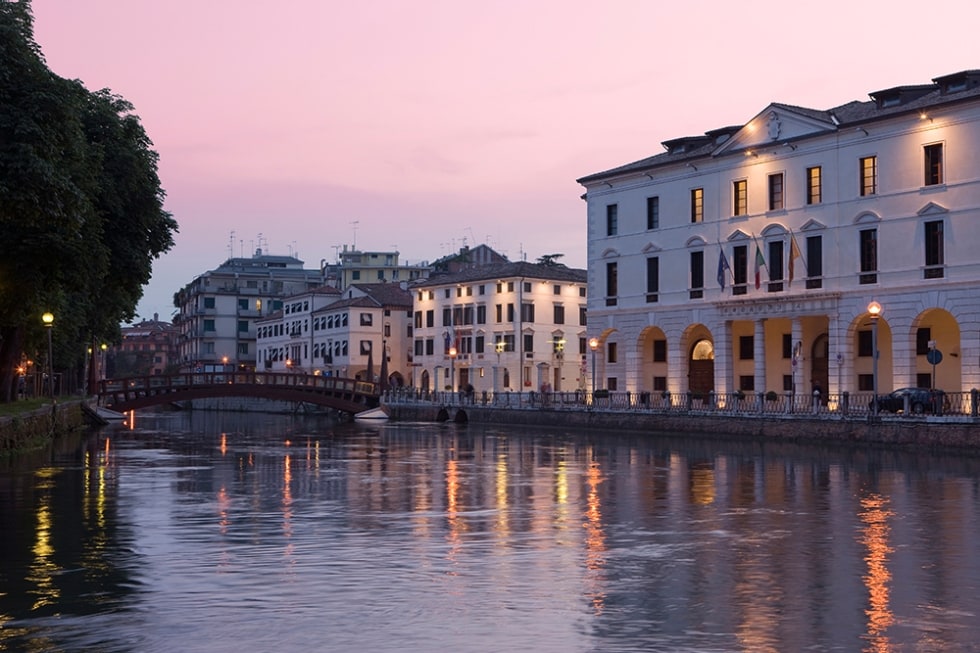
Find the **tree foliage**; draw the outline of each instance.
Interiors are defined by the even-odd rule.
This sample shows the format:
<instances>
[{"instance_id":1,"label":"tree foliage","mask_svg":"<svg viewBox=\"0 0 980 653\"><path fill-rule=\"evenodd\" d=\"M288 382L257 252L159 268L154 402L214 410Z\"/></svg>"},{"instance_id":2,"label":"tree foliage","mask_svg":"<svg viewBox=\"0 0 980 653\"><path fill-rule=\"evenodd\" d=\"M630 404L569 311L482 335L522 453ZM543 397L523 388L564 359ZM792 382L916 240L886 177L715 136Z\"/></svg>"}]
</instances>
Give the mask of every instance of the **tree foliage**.
<instances>
[{"instance_id":1,"label":"tree foliage","mask_svg":"<svg viewBox=\"0 0 980 653\"><path fill-rule=\"evenodd\" d=\"M79 364L89 342L115 339L120 322L132 317L152 270L152 261L172 247L177 224L163 208L164 195L157 173L158 158L130 103L106 90L90 93L79 81L62 79L49 70L33 37L33 20L28 0L0 2L0 142L0 235L5 247L0 262L0 401L10 401L15 385L14 370L23 352L31 356L46 345L39 315L48 310L55 314L56 365L67 367Z\"/></svg>"}]
</instances>

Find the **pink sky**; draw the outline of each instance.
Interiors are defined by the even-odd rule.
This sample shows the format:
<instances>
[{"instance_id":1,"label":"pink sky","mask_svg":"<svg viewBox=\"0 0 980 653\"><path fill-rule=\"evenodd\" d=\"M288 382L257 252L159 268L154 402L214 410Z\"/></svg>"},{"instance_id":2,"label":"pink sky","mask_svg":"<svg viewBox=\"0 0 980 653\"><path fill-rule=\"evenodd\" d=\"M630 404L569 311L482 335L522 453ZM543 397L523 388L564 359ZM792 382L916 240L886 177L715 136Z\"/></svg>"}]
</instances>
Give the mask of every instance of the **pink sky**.
<instances>
[{"instance_id":1,"label":"pink sky","mask_svg":"<svg viewBox=\"0 0 980 653\"><path fill-rule=\"evenodd\" d=\"M173 293L200 274L263 243L270 254L297 254L311 269L334 259L337 246L401 252L402 262L432 261L463 246L485 243L515 260L562 252L568 266L586 267L586 210L576 178L659 153L662 141L747 121L772 101L824 109L897 85L926 83L934 77L980 66L974 29L980 12L974 0L934 0L914 13L896 2L830 0L820 4L687 0L683 2L544 0L485 2L462 0L372 0L357 3L328 0L84 0L33 0L36 38L53 72L81 80L91 90L107 87L132 102L161 158L160 176L167 195L166 207L181 225L174 249L158 261L138 311L141 317L171 318Z\"/></svg>"}]
</instances>

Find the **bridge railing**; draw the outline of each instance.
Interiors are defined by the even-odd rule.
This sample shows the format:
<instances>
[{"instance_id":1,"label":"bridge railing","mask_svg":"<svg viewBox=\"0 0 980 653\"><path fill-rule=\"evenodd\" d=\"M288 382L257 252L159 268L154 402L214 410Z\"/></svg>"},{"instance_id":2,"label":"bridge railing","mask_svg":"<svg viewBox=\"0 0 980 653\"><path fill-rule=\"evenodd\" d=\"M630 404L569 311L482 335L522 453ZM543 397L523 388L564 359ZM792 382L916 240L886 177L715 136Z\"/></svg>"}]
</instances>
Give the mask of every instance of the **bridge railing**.
<instances>
[{"instance_id":1,"label":"bridge railing","mask_svg":"<svg viewBox=\"0 0 980 653\"><path fill-rule=\"evenodd\" d=\"M368 394L378 394L378 384L348 378L290 373L270 372L197 372L171 375L144 376L101 380L100 385L100 394L164 391L197 386L210 386L226 384L259 385L281 387L304 388Z\"/></svg>"}]
</instances>

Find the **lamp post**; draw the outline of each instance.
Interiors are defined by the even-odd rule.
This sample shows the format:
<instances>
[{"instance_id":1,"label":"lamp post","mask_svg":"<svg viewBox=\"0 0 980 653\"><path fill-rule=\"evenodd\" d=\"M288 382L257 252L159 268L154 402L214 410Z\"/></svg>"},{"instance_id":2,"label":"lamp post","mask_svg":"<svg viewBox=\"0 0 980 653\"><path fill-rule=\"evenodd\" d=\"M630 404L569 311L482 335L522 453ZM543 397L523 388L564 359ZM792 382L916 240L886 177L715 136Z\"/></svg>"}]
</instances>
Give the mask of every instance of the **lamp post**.
<instances>
[{"instance_id":1,"label":"lamp post","mask_svg":"<svg viewBox=\"0 0 980 653\"><path fill-rule=\"evenodd\" d=\"M598 348L599 343L597 338L594 337L589 340L589 346L591 350L592 354L592 391L594 395L596 388L596 352Z\"/></svg>"},{"instance_id":2,"label":"lamp post","mask_svg":"<svg viewBox=\"0 0 980 653\"><path fill-rule=\"evenodd\" d=\"M49 393L52 403L54 403L54 391L53 358L52 331L54 319L54 315L50 312L45 312L42 316L42 321L47 331L48 349L48 373Z\"/></svg>"},{"instance_id":3,"label":"lamp post","mask_svg":"<svg viewBox=\"0 0 980 653\"><path fill-rule=\"evenodd\" d=\"M504 350L505 344L502 339L495 342L495 349L497 357L497 366L494 372L494 393L495 399L499 388L500 359L501 354Z\"/></svg>"},{"instance_id":4,"label":"lamp post","mask_svg":"<svg viewBox=\"0 0 980 653\"><path fill-rule=\"evenodd\" d=\"M108 345L105 343L100 344L100 367L99 376L100 380L106 380L106 365L107 349Z\"/></svg>"},{"instance_id":5,"label":"lamp post","mask_svg":"<svg viewBox=\"0 0 980 653\"><path fill-rule=\"evenodd\" d=\"M451 361L451 381L450 385L451 391L454 393L456 389L455 380L455 359L457 355L457 350L455 346L450 346L449 350L449 354Z\"/></svg>"},{"instance_id":6,"label":"lamp post","mask_svg":"<svg viewBox=\"0 0 980 653\"><path fill-rule=\"evenodd\" d=\"M876 419L879 411L878 400L878 321L882 311L881 305L876 301L872 301L867 308L871 318L872 334L872 365L873 387L874 400L873 401L873 415Z\"/></svg>"}]
</instances>

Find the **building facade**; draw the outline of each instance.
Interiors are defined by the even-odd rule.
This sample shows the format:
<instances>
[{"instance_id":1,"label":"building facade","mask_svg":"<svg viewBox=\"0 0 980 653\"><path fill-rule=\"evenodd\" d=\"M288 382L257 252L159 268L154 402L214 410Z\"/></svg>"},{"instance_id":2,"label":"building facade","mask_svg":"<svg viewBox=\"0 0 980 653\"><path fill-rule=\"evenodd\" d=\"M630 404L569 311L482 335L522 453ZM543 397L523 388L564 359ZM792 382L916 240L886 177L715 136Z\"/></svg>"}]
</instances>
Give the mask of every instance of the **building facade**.
<instances>
[{"instance_id":1,"label":"building facade","mask_svg":"<svg viewBox=\"0 0 980 653\"><path fill-rule=\"evenodd\" d=\"M664 142L665 153L582 178L588 210L589 333L597 339L597 387L615 390L714 393L753 392L860 392L914 386L963 391L980 386L980 238L974 228L980 214L980 70L937 77L930 83L871 92L869 100L821 110L772 103L744 124Z\"/></svg>"},{"instance_id":2,"label":"building facade","mask_svg":"<svg viewBox=\"0 0 980 653\"><path fill-rule=\"evenodd\" d=\"M412 299L404 284L381 283L377 284L353 284L342 292L330 287L320 288L290 297L284 301L283 310L258 321L258 337L257 341L260 369L268 371L290 371L389 383L397 386L411 384L411 331Z\"/></svg>"},{"instance_id":3,"label":"building facade","mask_svg":"<svg viewBox=\"0 0 980 653\"><path fill-rule=\"evenodd\" d=\"M113 346L103 345L103 349L97 353L96 360L100 368L99 377L104 378L155 375L162 375L172 371L177 359L175 348L177 329L170 323L158 320L158 315L154 314L153 319L121 327L121 343Z\"/></svg>"},{"instance_id":4,"label":"building facade","mask_svg":"<svg viewBox=\"0 0 980 653\"><path fill-rule=\"evenodd\" d=\"M410 282L427 277L431 268L425 262L415 265L400 263L400 253L396 251L385 252L375 251L364 251L344 245L338 253L338 261L335 265L322 264L326 283L343 290L354 284L395 283Z\"/></svg>"},{"instance_id":5,"label":"building facade","mask_svg":"<svg viewBox=\"0 0 980 653\"><path fill-rule=\"evenodd\" d=\"M177 351L181 369L185 371L207 370L219 365L251 370L256 368L256 320L282 309L284 298L323 285L322 271L304 269L302 261L293 257L267 255L258 250L252 258L230 258L217 268L200 275L174 295L174 303L178 310L173 324L178 330Z\"/></svg>"},{"instance_id":6,"label":"building facade","mask_svg":"<svg viewBox=\"0 0 980 653\"><path fill-rule=\"evenodd\" d=\"M414 328L413 361L417 388L429 391L464 391L471 386L474 393L540 390L569 391L584 390L586 338L587 272L560 265L520 262L505 262L468 267L453 273L434 275L413 285L414 303Z\"/></svg>"}]
</instances>

